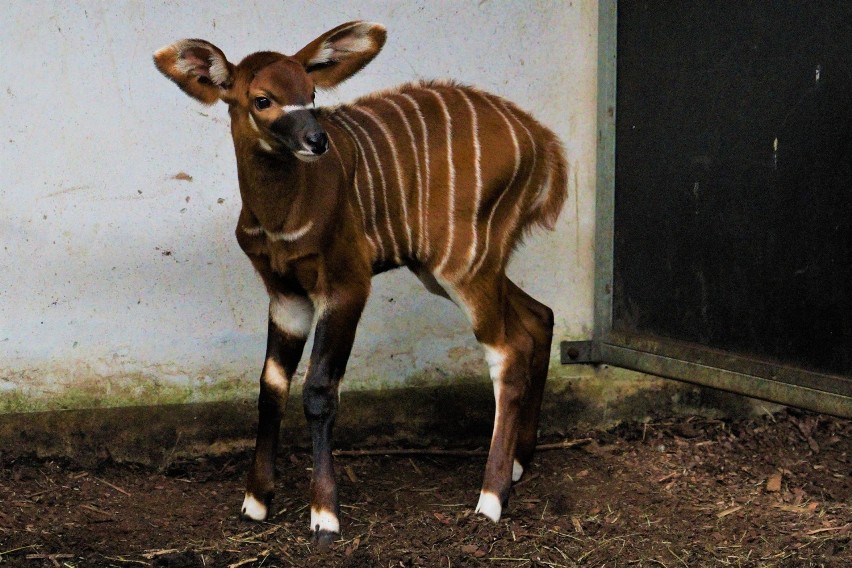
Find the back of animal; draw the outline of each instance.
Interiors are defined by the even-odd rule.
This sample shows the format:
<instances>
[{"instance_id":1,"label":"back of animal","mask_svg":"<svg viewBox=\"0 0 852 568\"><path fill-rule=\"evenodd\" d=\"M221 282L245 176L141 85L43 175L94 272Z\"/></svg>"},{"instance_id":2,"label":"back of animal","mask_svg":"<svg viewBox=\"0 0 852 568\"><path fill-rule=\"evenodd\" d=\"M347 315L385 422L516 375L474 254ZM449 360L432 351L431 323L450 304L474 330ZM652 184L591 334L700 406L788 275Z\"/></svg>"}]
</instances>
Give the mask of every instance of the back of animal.
<instances>
[{"instance_id":1,"label":"back of animal","mask_svg":"<svg viewBox=\"0 0 852 568\"><path fill-rule=\"evenodd\" d=\"M366 97L351 104L327 110L320 119L353 139L357 157L351 200L363 223L375 266L419 265L449 281L471 277L484 268L500 271L522 232L537 224L551 229L566 197L567 173L561 144L552 132L511 103L499 97L465 86L435 82L413 84ZM343 149L332 133L332 149L339 153Z\"/></svg>"}]
</instances>

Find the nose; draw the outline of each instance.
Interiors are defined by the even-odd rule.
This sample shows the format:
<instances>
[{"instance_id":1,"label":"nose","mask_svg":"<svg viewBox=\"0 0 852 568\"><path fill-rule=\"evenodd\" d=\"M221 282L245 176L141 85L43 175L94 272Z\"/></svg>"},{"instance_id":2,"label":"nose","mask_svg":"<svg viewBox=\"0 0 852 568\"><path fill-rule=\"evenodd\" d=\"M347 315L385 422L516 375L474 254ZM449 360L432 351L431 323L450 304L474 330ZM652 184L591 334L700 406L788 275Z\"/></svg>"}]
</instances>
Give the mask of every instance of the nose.
<instances>
[{"instance_id":1,"label":"nose","mask_svg":"<svg viewBox=\"0 0 852 568\"><path fill-rule=\"evenodd\" d=\"M319 155L324 154L328 148L328 138L325 132L321 130L317 130L308 134L305 140L309 148L314 154Z\"/></svg>"}]
</instances>

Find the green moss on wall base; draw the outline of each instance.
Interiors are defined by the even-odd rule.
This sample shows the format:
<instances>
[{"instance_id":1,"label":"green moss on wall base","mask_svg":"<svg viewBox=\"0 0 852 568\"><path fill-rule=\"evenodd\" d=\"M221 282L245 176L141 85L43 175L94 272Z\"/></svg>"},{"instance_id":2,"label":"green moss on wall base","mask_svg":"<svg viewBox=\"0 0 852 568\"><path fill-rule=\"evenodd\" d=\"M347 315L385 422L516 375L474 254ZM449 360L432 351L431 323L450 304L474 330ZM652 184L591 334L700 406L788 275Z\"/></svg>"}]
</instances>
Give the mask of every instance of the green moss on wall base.
<instances>
[{"instance_id":1,"label":"green moss on wall base","mask_svg":"<svg viewBox=\"0 0 852 568\"><path fill-rule=\"evenodd\" d=\"M108 459L166 466L173 459L233 451L252 447L256 422L256 381L240 377L224 388L221 382L189 393L189 385L160 385L150 393L114 389L109 397L98 390L69 393L67 398L57 397L50 404L88 405L88 408L42 410L37 412L14 410L39 408L33 401L8 392L0 398L11 412L0 414L0 444L6 456L29 454L66 457L89 464ZM491 434L493 414L493 390L487 376L416 376L405 387L343 390L335 435L337 447L398 445L413 446L486 445ZM675 413L734 416L776 410L776 406L701 387L607 367L553 365L543 405L541 429L544 434L561 434L573 427L607 427L619 421L641 421ZM295 386L282 428L282 445L308 446L309 442L300 399L300 387Z\"/></svg>"}]
</instances>

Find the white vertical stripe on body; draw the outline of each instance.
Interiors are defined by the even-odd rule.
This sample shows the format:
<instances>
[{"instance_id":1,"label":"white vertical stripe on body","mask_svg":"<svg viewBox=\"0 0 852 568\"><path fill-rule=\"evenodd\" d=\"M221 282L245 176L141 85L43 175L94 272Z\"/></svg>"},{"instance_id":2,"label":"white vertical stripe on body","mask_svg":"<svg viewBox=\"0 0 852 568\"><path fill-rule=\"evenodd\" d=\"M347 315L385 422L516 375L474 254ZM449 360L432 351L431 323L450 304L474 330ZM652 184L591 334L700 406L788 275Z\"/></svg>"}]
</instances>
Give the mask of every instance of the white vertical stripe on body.
<instances>
[{"instance_id":1,"label":"white vertical stripe on body","mask_svg":"<svg viewBox=\"0 0 852 568\"><path fill-rule=\"evenodd\" d=\"M423 248L424 233L423 220L423 181L417 147L417 141L413 130L404 110L394 100L388 99L387 102L395 109L406 129L411 141L411 148L414 165L414 170L417 189L417 207L418 231L416 247L411 250L416 259L421 256ZM424 148L424 154L428 151Z\"/></svg>"},{"instance_id":2,"label":"white vertical stripe on body","mask_svg":"<svg viewBox=\"0 0 852 568\"><path fill-rule=\"evenodd\" d=\"M437 90L430 90L437 100L444 116L446 123L446 136L447 156L448 178L447 182L448 204L446 213L448 216L447 235L447 243L443 258L435 269L435 272L442 273L451 256L454 242L455 224L455 168L453 163L452 122L448 107L442 95Z\"/></svg>"},{"instance_id":3,"label":"white vertical stripe on body","mask_svg":"<svg viewBox=\"0 0 852 568\"><path fill-rule=\"evenodd\" d=\"M405 234L407 238L407 245L406 249L407 257L411 258L413 251L413 237L408 215L407 198L405 190L405 184L402 173L402 168L400 164L399 157L393 138L393 134L389 131L386 125L376 113L369 109L364 107L354 107L353 110L358 111L365 115L376 124L385 137L390 148L396 174L400 200L402 208L402 220L406 229ZM388 215L389 221L390 228L390 215Z\"/></svg>"},{"instance_id":4,"label":"white vertical stripe on body","mask_svg":"<svg viewBox=\"0 0 852 568\"><path fill-rule=\"evenodd\" d=\"M382 186L383 199L385 208L385 220L392 247L394 262L398 264L401 262L399 250L391 223L389 212L387 190L387 184L381 162L379 160L379 153L370 135L358 121L348 115L341 110L338 110L338 114L346 119L361 132L372 150L374 159L376 163L380 181Z\"/></svg>"},{"instance_id":5,"label":"white vertical stripe on body","mask_svg":"<svg viewBox=\"0 0 852 568\"><path fill-rule=\"evenodd\" d=\"M520 170L521 160L521 151L517 136L511 123L504 113L496 105L488 95L482 94L479 96L490 105L495 112L499 115L506 125L512 141L514 151L515 163L512 176L508 183L504 186L503 191L495 202L487 221L486 226L484 243L479 261L473 267L469 272L474 275L481 267L488 255L490 244L490 238L493 221L497 210L502 200L514 183Z\"/></svg>"},{"instance_id":6,"label":"white vertical stripe on body","mask_svg":"<svg viewBox=\"0 0 852 568\"><path fill-rule=\"evenodd\" d=\"M365 150L354 131L345 121L340 112L334 115L342 126L347 130L352 137L364 162L364 171L367 178L368 186L367 190L370 197L370 225L375 237L375 241L378 246L378 254L381 259L385 259L385 249L378 230L375 200L375 190L372 176L369 169L369 164ZM355 180L356 195L358 195L359 203L361 203L360 194L358 193L357 174Z\"/></svg>"},{"instance_id":7,"label":"white vertical stripe on body","mask_svg":"<svg viewBox=\"0 0 852 568\"><path fill-rule=\"evenodd\" d=\"M520 220L523 213L526 196L536 171L538 156L536 141L529 129L507 105L506 101L499 99L501 104L511 118L523 129L530 141L532 152L532 162L525 182L520 194L517 199L515 205L515 216L507 226L509 230L502 236L500 246L500 259L506 259L506 248L512 231Z\"/></svg>"},{"instance_id":8,"label":"white vertical stripe on body","mask_svg":"<svg viewBox=\"0 0 852 568\"><path fill-rule=\"evenodd\" d=\"M355 172L352 173L353 187L356 198L356 203L360 213L364 230L364 234L371 249L371 262L375 262L376 258L377 248L367 229L367 219L365 210L361 198L358 187L357 174L357 159L355 165ZM341 168L341 172L345 172L345 166L342 157L335 144L333 138L329 137L331 147L336 155Z\"/></svg>"},{"instance_id":9,"label":"white vertical stripe on body","mask_svg":"<svg viewBox=\"0 0 852 568\"><path fill-rule=\"evenodd\" d=\"M419 216L421 237L417 253L419 258L424 260L429 257L431 250L429 238L428 225L430 189L430 166L429 143L428 128L422 111L415 98L408 94L404 93L401 95L410 102L420 123L423 134L423 144L422 144L424 164L424 169L422 181L422 191L418 194L419 210Z\"/></svg>"},{"instance_id":10,"label":"white vertical stripe on body","mask_svg":"<svg viewBox=\"0 0 852 568\"><path fill-rule=\"evenodd\" d=\"M468 261L465 272L470 273L470 269L475 259L478 243L478 215L482 194L481 148L479 136L478 117L475 107L464 90L458 89L459 93L462 97L469 109L471 114L471 126L473 142L475 175L475 188L474 203L471 224L472 222L472 235L471 244L468 255Z\"/></svg>"}]
</instances>

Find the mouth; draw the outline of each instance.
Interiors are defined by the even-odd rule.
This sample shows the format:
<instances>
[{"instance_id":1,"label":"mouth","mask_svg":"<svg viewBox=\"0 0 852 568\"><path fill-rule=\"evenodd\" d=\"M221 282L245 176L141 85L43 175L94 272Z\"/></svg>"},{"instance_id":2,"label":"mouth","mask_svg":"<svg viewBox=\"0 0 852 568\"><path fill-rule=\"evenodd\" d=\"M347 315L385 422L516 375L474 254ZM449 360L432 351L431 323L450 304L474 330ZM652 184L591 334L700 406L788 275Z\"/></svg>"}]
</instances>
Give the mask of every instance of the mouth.
<instances>
[{"instance_id":1,"label":"mouth","mask_svg":"<svg viewBox=\"0 0 852 568\"><path fill-rule=\"evenodd\" d=\"M318 160L324 154L315 154L314 152L305 150L299 150L293 153L300 160L306 162L314 162Z\"/></svg>"}]
</instances>

